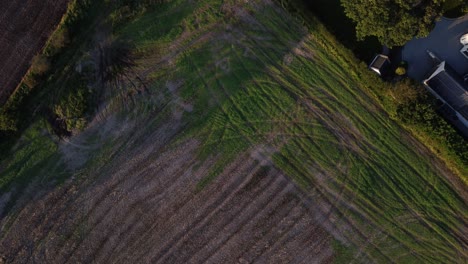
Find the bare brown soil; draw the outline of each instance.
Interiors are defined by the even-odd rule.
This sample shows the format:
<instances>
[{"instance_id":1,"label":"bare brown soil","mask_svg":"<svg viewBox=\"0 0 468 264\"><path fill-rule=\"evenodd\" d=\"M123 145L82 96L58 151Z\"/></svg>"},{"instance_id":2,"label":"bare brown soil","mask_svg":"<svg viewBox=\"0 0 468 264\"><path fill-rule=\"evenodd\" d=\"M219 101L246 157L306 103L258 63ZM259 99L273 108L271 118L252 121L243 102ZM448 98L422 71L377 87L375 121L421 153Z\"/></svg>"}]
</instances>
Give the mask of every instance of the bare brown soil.
<instances>
[{"instance_id":1,"label":"bare brown soil","mask_svg":"<svg viewBox=\"0 0 468 264\"><path fill-rule=\"evenodd\" d=\"M151 145L145 144L131 153L124 153L108 166L95 171L95 175L111 175L99 178L98 183L92 180L70 183L46 195L35 197L16 217L1 240L0 251L7 262L20 263L34 262L47 263L93 262L108 263L265 263L330 263L333 259L333 251L330 244L332 238L322 225L324 214L320 199L312 201L278 170L262 160L255 150L249 151L230 164L213 183L199 192L195 186L207 174L217 158L212 158L202 162L195 158L198 142L189 140L169 150L164 150L165 141L170 140L171 132L168 128L160 128L147 141L160 140ZM7 218L2 224L12 223Z\"/></svg>"},{"instance_id":2,"label":"bare brown soil","mask_svg":"<svg viewBox=\"0 0 468 264\"><path fill-rule=\"evenodd\" d=\"M14 91L29 68L33 57L43 48L49 37L56 27L65 13L69 0L9 0L0 2L0 72L0 105L4 104L13 91Z\"/></svg>"}]
</instances>

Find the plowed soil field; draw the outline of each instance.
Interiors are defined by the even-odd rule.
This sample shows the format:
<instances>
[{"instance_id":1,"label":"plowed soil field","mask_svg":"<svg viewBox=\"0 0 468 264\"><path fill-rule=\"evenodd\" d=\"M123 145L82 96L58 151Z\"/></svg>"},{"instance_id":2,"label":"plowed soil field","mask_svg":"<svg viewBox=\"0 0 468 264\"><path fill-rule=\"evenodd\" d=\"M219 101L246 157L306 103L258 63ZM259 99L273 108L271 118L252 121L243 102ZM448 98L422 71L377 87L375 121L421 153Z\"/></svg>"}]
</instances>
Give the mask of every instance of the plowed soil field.
<instances>
[{"instance_id":1,"label":"plowed soil field","mask_svg":"<svg viewBox=\"0 0 468 264\"><path fill-rule=\"evenodd\" d=\"M30 66L33 58L44 46L49 37L60 21L66 11L69 0L9 0L5 1L0 1L0 92L0 105L4 104L7 99L18 85Z\"/></svg>"},{"instance_id":2,"label":"plowed soil field","mask_svg":"<svg viewBox=\"0 0 468 264\"><path fill-rule=\"evenodd\" d=\"M68 185L31 203L16 217L23 220L12 225L0 244L0 251L7 262L24 263L35 261L43 263L194 263L296 263L331 262L333 255L330 236L319 221L328 212L319 210L321 201L317 198L312 205L308 205L307 196L278 170L273 167L264 166L248 153L241 156L221 173L212 184L198 192L195 184L209 171L212 161L198 162L194 153L199 144L195 141L188 141L170 150L164 151L162 146L152 145L137 150L140 154L133 152L130 160L127 155L119 158L121 166L103 167L99 173L114 175L97 184ZM162 134L155 133L153 140ZM154 155L155 151L162 151L159 155ZM31 248L23 243L31 243ZM164 134L169 131L158 131Z\"/></svg>"}]
</instances>

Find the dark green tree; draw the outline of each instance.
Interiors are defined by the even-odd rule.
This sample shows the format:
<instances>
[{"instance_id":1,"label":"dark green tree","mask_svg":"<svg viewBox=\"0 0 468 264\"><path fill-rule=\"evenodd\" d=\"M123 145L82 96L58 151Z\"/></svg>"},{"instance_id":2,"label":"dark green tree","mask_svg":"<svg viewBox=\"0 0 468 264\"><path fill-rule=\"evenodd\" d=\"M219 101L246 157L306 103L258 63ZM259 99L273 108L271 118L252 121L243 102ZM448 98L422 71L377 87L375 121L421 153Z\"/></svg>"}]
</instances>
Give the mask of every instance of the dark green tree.
<instances>
[{"instance_id":1,"label":"dark green tree","mask_svg":"<svg viewBox=\"0 0 468 264\"><path fill-rule=\"evenodd\" d=\"M376 36L381 43L390 47L403 45L414 37L422 37L427 36L433 27L435 20L439 18L442 14L444 0L381 0L377 1L373 0L341 0L341 3L345 10L346 15L356 23L356 31L357 37L360 41L367 36Z\"/></svg>"}]
</instances>

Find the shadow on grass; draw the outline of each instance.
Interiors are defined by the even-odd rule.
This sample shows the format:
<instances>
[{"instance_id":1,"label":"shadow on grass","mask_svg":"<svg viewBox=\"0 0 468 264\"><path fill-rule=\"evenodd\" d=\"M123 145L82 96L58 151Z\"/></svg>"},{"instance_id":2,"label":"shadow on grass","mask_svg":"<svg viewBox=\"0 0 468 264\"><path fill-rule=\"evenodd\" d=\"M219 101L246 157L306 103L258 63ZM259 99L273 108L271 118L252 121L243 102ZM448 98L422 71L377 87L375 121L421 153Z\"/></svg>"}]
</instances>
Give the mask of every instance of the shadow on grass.
<instances>
[{"instance_id":1,"label":"shadow on grass","mask_svg":"<svg viewBox=\"0 0 468 264\"><path fill-rule=\"evenodd\" d=\"M362 41L358 41L355 32L355 28L356 24L344 14L344 9L341 5L340 0L295 0L298 4L302 4L304 7L304 13L307 15L313 15L319 18L330 32L334 34L337 39L345 46L349 49L360 59L366 62L371 60L376 53L380 52L382 46L379 42L376 37L367 37Z\"/></svg>"},{"instance_id":2,"label":"shadow on grass","mask_svg":"<svg viewBox=\"0 0 468 264\"><path fill-rule=\"evenodd\" d=\"M444 4L444 17L451 18L457 18L462 16L466 14L462 12L464 11L461 9L463 8L464 0L446 0Z\"/></svg>"}]
</instances>

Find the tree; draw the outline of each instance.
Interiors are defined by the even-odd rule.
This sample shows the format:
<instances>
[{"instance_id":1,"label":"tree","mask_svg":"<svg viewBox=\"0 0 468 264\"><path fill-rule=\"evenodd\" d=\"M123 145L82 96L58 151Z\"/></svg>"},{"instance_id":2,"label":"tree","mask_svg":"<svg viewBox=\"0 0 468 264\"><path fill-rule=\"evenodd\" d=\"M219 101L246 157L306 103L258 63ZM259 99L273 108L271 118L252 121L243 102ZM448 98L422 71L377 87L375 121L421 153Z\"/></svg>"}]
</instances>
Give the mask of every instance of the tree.
<instances>
[{"instance_id":1,"label":"tree","mask_svg":"<svg viewBox=\"0 0 468 264\"><path fill-rule=\"evenodd\" d=\"M374 36L378 38L381 43L390 47L395 46L401 46L414 37L424 37L428 35L432 28L436 19L442 15L443 8L442 5L445 0L433 0L429 1L421 0L382 0L378 1L372 0L341 0L341 3L345 10L346 15L356 23L356 34L358 39L361 40L368 36Z\"/></svg>"}]
</instances>

